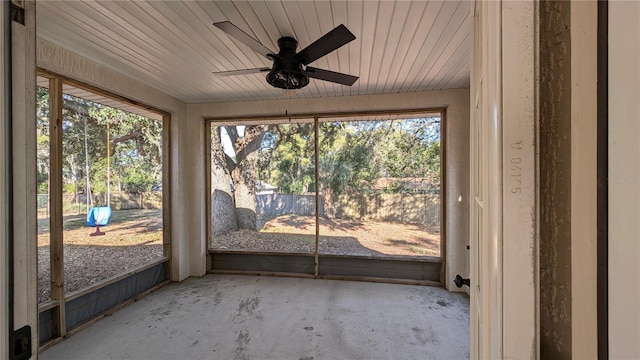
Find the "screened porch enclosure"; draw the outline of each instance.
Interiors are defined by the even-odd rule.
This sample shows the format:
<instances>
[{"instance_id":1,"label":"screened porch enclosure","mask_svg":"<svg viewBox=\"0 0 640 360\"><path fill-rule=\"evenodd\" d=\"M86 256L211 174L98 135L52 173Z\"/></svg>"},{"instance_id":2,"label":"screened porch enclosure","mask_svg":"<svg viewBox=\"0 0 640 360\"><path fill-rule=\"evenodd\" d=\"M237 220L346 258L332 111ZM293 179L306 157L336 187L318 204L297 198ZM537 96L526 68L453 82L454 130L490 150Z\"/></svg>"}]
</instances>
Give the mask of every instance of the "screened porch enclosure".
<instances>
[{"instance_id":1,"label":"screened porch enclosure","mask_svg":"<svg viewBox=\"0 0 640 360\"><path fill-rule=\"evenodd\" d=\"M168 199L162 188L167 176L167 133L163 130L169 123L169 117L162 112L137 106L133 102L82 83L40 69L37 78L36 98L37 174L37 221L39 342L47 347L95 320L107 310L132 299L167 281L170 238L166 233L168 223L164 215Z\"/></svg>"},{"instance_id":2,"label":"screened porch enclosure","mask_svg":"<svg viewBox=\"0 0 640 360\"><path fill-rule=\"evenodd\" d=\"M209 121L209 235L211 272L283 273L317 277L348 277L440 283L444 243L441 228L444 186L442 172L444 156L443 127L444 111L438 109L406 113L354 114L322 117L312 116L293 119L264 119Z\"/></svg>"}]
</instances>

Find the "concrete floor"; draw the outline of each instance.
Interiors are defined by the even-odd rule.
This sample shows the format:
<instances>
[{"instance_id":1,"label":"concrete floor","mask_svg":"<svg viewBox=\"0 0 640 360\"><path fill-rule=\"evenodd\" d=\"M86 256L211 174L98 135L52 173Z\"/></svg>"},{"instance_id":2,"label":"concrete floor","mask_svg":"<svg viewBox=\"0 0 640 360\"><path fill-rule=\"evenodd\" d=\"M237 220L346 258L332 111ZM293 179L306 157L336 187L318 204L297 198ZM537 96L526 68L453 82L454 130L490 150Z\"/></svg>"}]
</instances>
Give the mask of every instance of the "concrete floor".
<instances>
[{"instance_id":1,"label":"concrete floor","mask_svg":"<svg viewBox=\"0 0 640 360\"><path fill-rule=\"evenodd\" d=\"M469 300L466 294L450 293L441 288L390 284L287 278L223 275L208 275L201 278L190 278L181 283L170 284L47 350L40 355L42 359L232 359L236 360L263 359L285 360L354 359L469 359Z\"/></svg>"}]
</instances>

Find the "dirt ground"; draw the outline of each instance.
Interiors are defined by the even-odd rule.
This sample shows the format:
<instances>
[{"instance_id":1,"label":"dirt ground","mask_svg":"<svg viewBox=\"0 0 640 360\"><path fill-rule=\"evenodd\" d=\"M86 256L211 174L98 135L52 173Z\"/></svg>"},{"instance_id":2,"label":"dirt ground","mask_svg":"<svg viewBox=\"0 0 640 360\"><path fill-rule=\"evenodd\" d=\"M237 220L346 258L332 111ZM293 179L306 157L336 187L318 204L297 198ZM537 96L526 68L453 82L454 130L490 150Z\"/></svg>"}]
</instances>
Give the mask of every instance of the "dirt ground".
<instances>
[{"instance_id":1,"label":"dirt ground","mask_svg":"<svg viewBox=\"0 0 640 360\"><path fill-rule=\"evenodd\" d=\"M101 228L106 234L102 236L88 236L96 229L85 226L85 215L73 215L64 217L64 269L66 294L77 291L155 260L162 257L162 218L160 210L130 210L114 212L110 225ZM439 227L419 224L401 224L371 221L358 221L320 218L320 253L368 256L392 255L411 256L440 256L440 238ZM315 246L315 217L290 215L260 219L260 231L243 230L214 238L212 247L220 249L297 252L313 253ZM49 227L47 219L40 219L38 228L39 304L50 300Z\"/></svg>"},{"instance_id":2,"label":"dirt ground","mask_svg":"<svg viewBox=\"0 0 640 360\"><path fill-rule=\"evenodd\" d=\"M440 256L440 234L439 227L422 224L402 224L386 222L349 220L320 218L319 231L319 247L320 253L329 254L340 254L366 256L394 255L409 256ZM241 250L281 251L286 252L314 252L315 244L315 216L304 216L286 215L273 218L262 219L259 225L263 228L259 231L242 230L225 235L218 236L213 239L212 247L218 249Z\"/></svg>"},{"instance_id":3,"label":"dirt ground","mask_svg":"<svg viewBox=\"0 0 640 360\"><path fill-rule=\"evenodd\" d=\"M63 239L65 291L67 293L83 289L101 281L139 267L145 264L162 257L162 216L160 210L128 210L126 211L114 211L110 224L100 229L106 234L102 236L89 236L96 229L85 225L86 217L83 215L72 215L64 217L64 226ZM50 299L50 270L49 221L45 219L40 219L38 232L39 304Z\"/></svg>"}]
</instances>

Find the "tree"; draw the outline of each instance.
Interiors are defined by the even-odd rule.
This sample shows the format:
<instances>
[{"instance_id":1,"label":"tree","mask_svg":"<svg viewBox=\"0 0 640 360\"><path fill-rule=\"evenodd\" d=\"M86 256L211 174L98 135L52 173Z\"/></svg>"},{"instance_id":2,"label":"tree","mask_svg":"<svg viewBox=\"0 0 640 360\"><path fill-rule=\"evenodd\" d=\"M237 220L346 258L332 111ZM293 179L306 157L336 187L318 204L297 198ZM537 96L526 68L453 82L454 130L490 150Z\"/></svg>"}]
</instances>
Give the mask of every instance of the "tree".
<instances>
[{"instance_id":1,"label":"tree","mask_svg":"<svg viewBox=\"0 0 640 360\"><path fill-rule=\"evenodd\" d=\"M256 206L255 197L258 152L267 127L266 125L231 126L224 125L217 127L217 138L212 143L212 150L214 176L229 178L233 185L233 195L235 207L235 214L238 228L256 230L257 224L255 210ZM229 141L228 149L224 149L222 143L225 136ZM219 171L224 168L224 172Z\"/></svg>"},{"instance_id":2,"label":"tree","mask_svg":"<svg viewBox=\"0 0 640 360\"><path fill-rule=\"evenodd\" d=\"M153 185L161 185L162 175L162 123L158 121L66 94L63 94L62 138L63 158L63 190L74 194L85 193L90 201L95 195L102 199L99 203L104 203L104 194L110 185L116 184L117 188L132 192L140 192L149 191ZM47 191L50 147L48 122L49 110L49 94L47 88L37 88L38 178L40 191ZM110 158L110 171L108 177L107 158ZM107 182L110 177L111 184Z\"/></svg>"},{"instance_id":3,"label":"tree","mask_svg":"<svg viewBox=\"0 0 640 360\"><path fill-rule=\"evenodd\" d=\"M434 188L439 188L440 170L440 147L439 118L423 118L399 120L336 122L320 124L320 186L325 189L325 208L328 200L339 194L371 193L376 191L374 182L381 177L426 179L431 187L428 191L435 191ZM391 191L400 192L404 190L401 185Z\"/></svg>"},{"instance_id":4,"label":"tree","mask_svg":"<svg viewBox=\"0 0 640 360\"><path fill-rule=\"evenodd\" d=\"M231 178L227 168L226 157L222 147L221 132L221 128L212 126L210 135L211 155L211 187L212 191L211 198L212 232L214 236L221 235L236 231L238 227L236 216L236 212L233 194Z\"/></svg>"},{"instance_id":5,"label":"tree","mask_svg":"<svg viewBox=\"0 0 640 360\"><path fill-rule=\"evenodd\" d=\"M256 185L259 180L276 185L281 192L292 194L302 194L308 192L315 185L314 176L315 172L313 138L313 124L287 124L236 126L221 125L212 129L211 139L212 159L212 186L214 190L212 196L217 205L213 204L213 212L220 215L214 218L214 232L230 230L229 221L219 208L226 204L223 193L227 193L227 184L233 184L228 194L234 198L234 211L238 229L256 229L255 199Z\"/></svg>"},{"instance_id":6,"label":"tree","mask_svg":"<svg viewBox=\"0 0 640 360\"><path fill-rule=\"evenodd\" d=\"M405 121L395 126L393 131L387 133L385 142L381 143L380 156L385 176L402 179L410 178L427 180L428 188L422 190L431 192L438 191L440 184L440 153L439 120L418 119L414 121ZM389 191L398 192L406 190L398 183Z\"/></svg>"},{"instance_id":7,"label":"tree","mask_svg":"<svg viewBox=\"0 0 640 360\"><path fill-rule=\"evenodd\" d=\"M315 140L313 123L237 126L222 125L212 129L212 185L216 192L228 192L234 199L235 206L234 211L238 228L255 229L255 202L256 184L259 179L277 186L279 192L290 194L302 194L312 191L320 191L323 197L325 213L331 217L336 196L343 194L369 194L378 191L375 186L376 180L382 177L433 179L430 183L439 186L440 157L439 136L439 119L421 119L374 121L330 122L319 123L318 146L320 156L318 164L318 184L315 183ZM404 191L400 186L392 191Z\"/></svg>"},{"instance_id":8,"label":"tree","mask_svg":"<svg viewBox=\"0 0 640 360\"><path fill-rule=\"evenodd\" d=\"M265 180L272 184L277 186L280 192L288 194L303 194L315 189L315 169L314 128L312 123L301 123L297 124L283 124L273 125L269 127L261 147L259 161L259 168L260 178Z\"/></svg>"},{"instance_id":9,"label":"tree","mask_svg":"<svg viewBox=\"0 0 640 360\"><path fill-rule=\"evenodd\" d=\"M107 171L111 171L113 178L117 183L119 188L127 192L140 194L151 190L153 186L161 184L162 174L162 122L110 107L100 106L89 109L90 116L95 119L98 125L109 129L109 144L108 155L110 159L109 169L107 169L106 159L107 153L106 148L103 157L98 163L104 163L104 169L98 174L105 174L103 184L107 181L106 177Z\"/></svg>"},{"instance_id":10,"label":"tree","mask_svg":"<svg viewBox=\"0 0 640 360\"><path fill-rule=\"evenodd\" d=\"M39 194L48 194L49 190L50 164L50 143L49 120L49 90L38 86L36 94L36 120L37 142L37 188Z\"/></svg>"}]
</instances>

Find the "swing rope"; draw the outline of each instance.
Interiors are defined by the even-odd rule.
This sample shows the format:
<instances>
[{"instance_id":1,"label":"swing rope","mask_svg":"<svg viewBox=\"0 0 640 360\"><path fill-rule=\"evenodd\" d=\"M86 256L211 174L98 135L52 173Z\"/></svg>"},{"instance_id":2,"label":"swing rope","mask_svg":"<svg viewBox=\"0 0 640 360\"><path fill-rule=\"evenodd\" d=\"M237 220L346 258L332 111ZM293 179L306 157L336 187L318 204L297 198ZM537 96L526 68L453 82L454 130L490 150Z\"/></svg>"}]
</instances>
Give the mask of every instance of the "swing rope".
<instances>
[{"instance_id":1,"label":"swing rope","mask_svg":"<svg viewBox=\"0 0 640 360\"><path fill-rule=\"evenodd\" d=\"M87 224L90 226L95 226L96 230L89 236L98 236L105 235L105 232L101 231L100 226L108 225L112 214L110 203L110 195L111 197L110 188L110 122L107 122L107 140L106 144L107 154L107 206L105 207L94 207L88 212L87 219ZM88 153L86 162L87 166L87 184L89 187L89 176ZM85 152L87 152L86 141L87 143L86 128L86 116L85 119Z\"/></svg>"}]
</instances>

